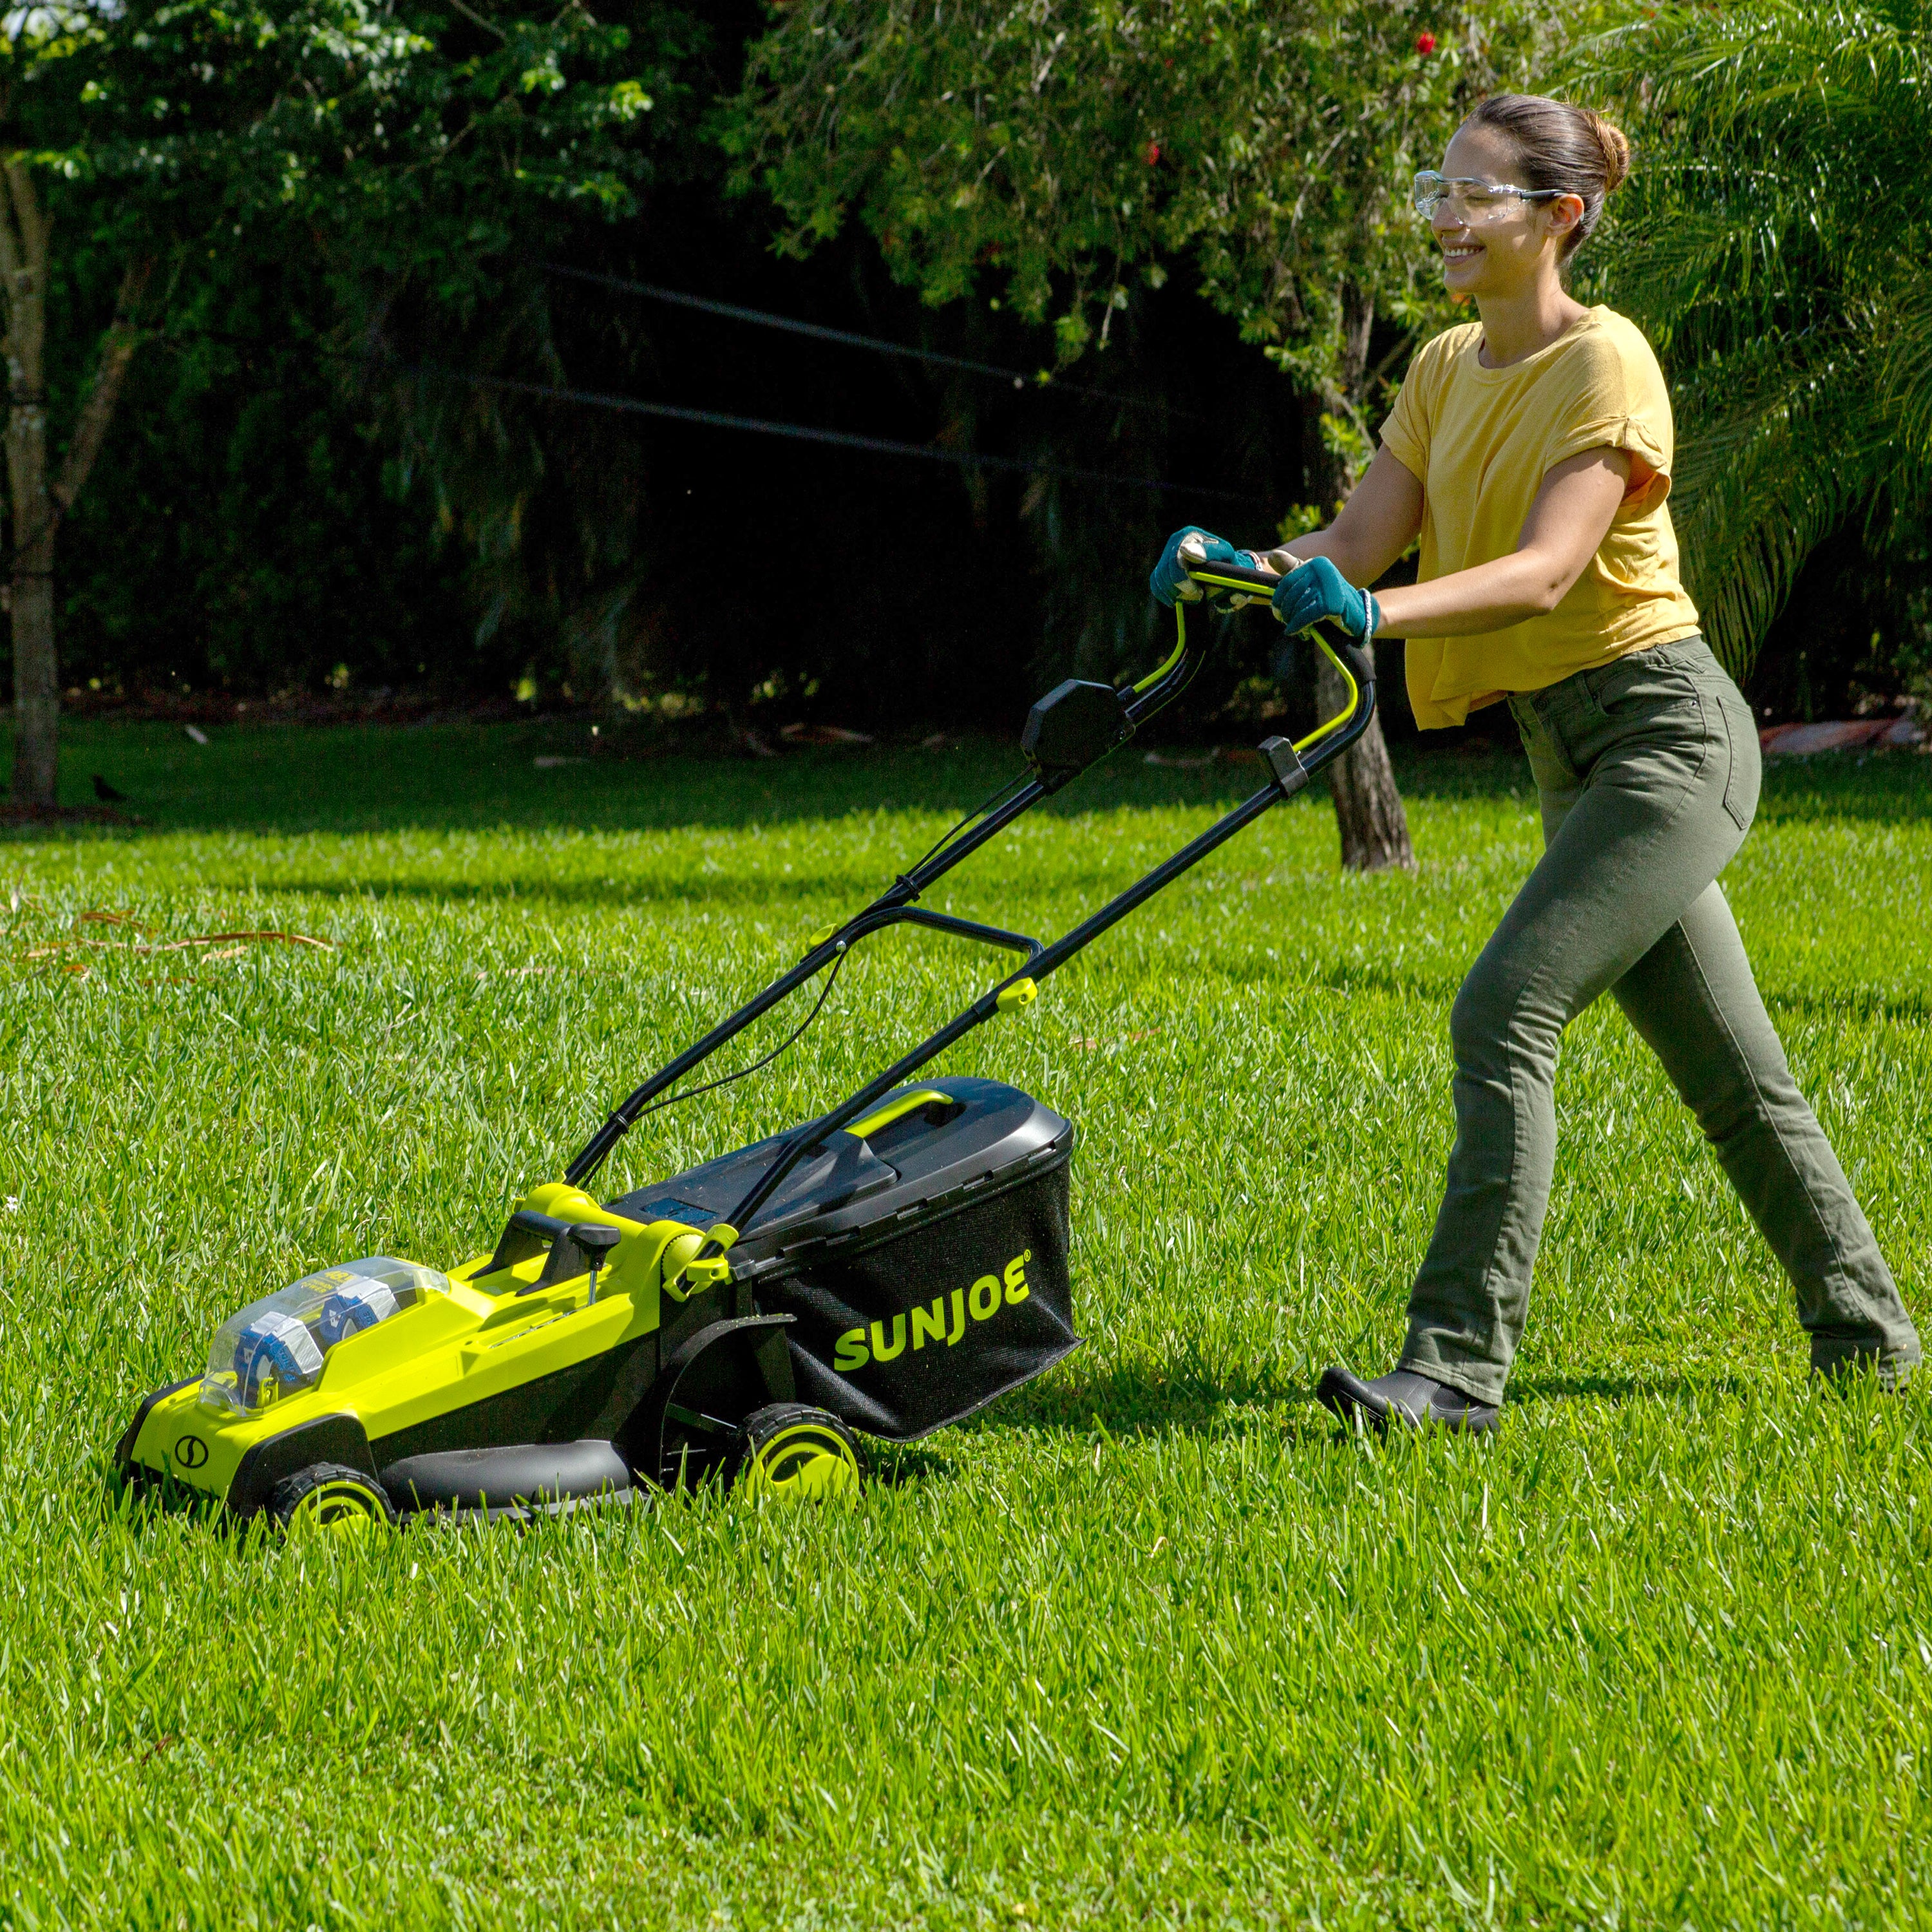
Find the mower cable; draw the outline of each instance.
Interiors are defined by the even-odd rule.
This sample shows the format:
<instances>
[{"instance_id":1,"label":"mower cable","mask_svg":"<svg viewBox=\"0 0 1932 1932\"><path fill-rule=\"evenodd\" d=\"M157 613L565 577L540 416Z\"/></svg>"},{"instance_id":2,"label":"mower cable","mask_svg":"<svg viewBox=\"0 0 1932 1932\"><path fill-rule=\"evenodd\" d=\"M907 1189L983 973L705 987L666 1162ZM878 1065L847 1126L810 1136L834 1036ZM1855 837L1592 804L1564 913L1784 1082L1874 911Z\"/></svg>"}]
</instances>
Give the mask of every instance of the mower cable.
<instances>
[{"instance_id":1,"label":"mower cable","mask_svg":"<svg viewBox=\"0 0 1932 1932\"><path fill-rule=\"evenodd\" d=\"M940 854L963 830L998 807L1032 779L1030 772L1023 772L994 790L982 803L970 810L960 819L904 873L901 874L895 884L909 886L911 877Z\"/></svg>"},{"instance_id":2,"label":"mower cable","mask_svg":"<svg viewBox=\"0 0 1932 1932\"><path fill-rule=\"evenodd\" d=\"M808 1014L786 1039L755 1063L698 1087L657 1101L641 1109L626 1124L627 1128L652 1114L712 1092L764 1069L794 1044L814 1023L829 997L848 955L844 942L841 942L818 998Z\"/></svg>"}]
</instances>

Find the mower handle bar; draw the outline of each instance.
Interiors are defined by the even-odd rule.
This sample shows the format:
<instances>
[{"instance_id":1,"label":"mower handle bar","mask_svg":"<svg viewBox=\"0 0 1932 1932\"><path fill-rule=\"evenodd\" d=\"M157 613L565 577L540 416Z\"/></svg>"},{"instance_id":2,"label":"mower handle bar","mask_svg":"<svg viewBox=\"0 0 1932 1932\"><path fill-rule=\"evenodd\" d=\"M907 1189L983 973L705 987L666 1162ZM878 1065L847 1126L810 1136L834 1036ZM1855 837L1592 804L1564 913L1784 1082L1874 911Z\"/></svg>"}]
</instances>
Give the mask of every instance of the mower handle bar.
<instances>
[{"instance_id":1,"label":"mower handle bar","mask_svg":"<svg viewBox=\"0 0 1932 1932\"><path fill-rule=\"evenodd\" d=\"M584 1186L645 1108L732 1039L844 953L857 938L902 919L924 892L1077 772L1049 778L1038 772L1006 798L955 831L866 908L816 940L792 968L628 1095L569 1164L564 1177L573 1186ZM1201 654L1188 643L1184 605L1175 604L1176 643L1168 658L1138 682L1117 689L1126 729L1120 739L1081 767L1094 764L1179 696L1198 671ZM1367 692L1367 708L1352 730L1324 753L1322 763L1354 742L1373 712L1373 659L1352 640L1340 639L1336 647L1316 632L1322 651L1343 671L1352 709L1323 724L1297 746L1302 751L1347 728L1360 692ZM1203 586L1270 592L1278 579L1273 574L1234 565L1202 566L1188 574ZM1002 945L1018 940L1018 934L993 938L996 929L922 911L911 922ZM1046 950L1030 939L1024 946L1034 958Z\"/></svg>"},{"instance_id":2,"label":"mower handle bar","mask_svg":"<svg viewBox=\"0 0 1932 1932\"><path fill-rule=\"evenodd\" d=\"M1298 742L1271 737L1259 749L1272 774L1271 782L1027 963L834 1109L792 1131L764 1174L722 1224L734 1244L809 1149L855 1119L957 1041L1006 1010L1009 991L1028 982L1036 987L1091 943L1272 808L1304 788L1312 774L1344 754L1366 730L1376 704L1372 658L1357 644L1342 639L1338 646L1315 631L1316 642L1342 676L1348 692L1345 710ZM727 1242L709 1235L692 1259L711 1258L724 1252ZM1258 586L1274 581L1262 572L1240 573ZM1206 582L1227 573L1217 566L1210 572L1192 573ZM1177 625L1184 639L1185 620L1177 605Z\"/></svg>"},{"instance_id":3,"label":"mower handle bar","mask_svg":"<svg viewBox=\"0 0 1932 1932\"><path fill-rule=\"evenodd\" d=\"M1190 580L1204 586L1259 594L1266 601L1282 580L1280 574L1232 564L1214 564L1190 569ZM1326 656L1347 673L1351 686L1372 684L1375 674L1372 658L1363 642L1336 631L1332 639L1322 631L1310 627L1304 634L1312 637ZM1340 718L1319 728L1324 732L1342 721Z\"/></svg>"},{"instance_id":4,"label":"mower handle bar","mask_svg":"<svg viewBox=\"0 0 1932 1932\"><path fill-rule=\"evenodd\" d=\"M1281 574L1235 564L1214 564L1191 567L1188 574L1193 581L1211 587L1232 587L1259 591L1270 595L1281 580Z\"/></svg>"},{"instance_id":5,"label":"mower handle bar","mask_svg":"<svg viewBox=\"0 0 1932 1932\"><path fill-rule=\"evenodd\" d=\"M918 907L905 905L867 911L840 929L847 944L895 923L908 923L1025 955L1030 959L1036 958L1046 950L1044 942L1032 937Z\"/></svg>"}]
</instances>

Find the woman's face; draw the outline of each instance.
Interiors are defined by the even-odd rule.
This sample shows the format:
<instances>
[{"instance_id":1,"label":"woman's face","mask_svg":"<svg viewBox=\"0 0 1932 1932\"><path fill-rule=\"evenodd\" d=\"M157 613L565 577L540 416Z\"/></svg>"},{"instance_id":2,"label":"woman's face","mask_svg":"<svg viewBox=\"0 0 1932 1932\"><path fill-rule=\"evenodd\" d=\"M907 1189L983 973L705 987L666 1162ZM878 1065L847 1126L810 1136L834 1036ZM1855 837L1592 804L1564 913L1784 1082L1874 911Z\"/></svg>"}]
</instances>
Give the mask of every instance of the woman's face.
<instances>
[{"instance_id":1,"label":"woman's face","mask_svg":"<svg viewBox=\"0 0 1932 1932\"><path fill-rule=\"evenodd\" d=\"M1580 197L1565 196L1548 200L1530 201L1510 196L1487 210L1466 206L1451 196L1442 201L1432 218L1432 236L1443 255L1444 286L1451 293L1471 297L1505 297L1527 292L1542 272L1543 262L1559 260L1562 240L1582 213ZM1479 124L1465 124L1449 142L1441 170L1446 178L1524 186L1518 151L1502 130Z\"/></svg>"}]
</instances>

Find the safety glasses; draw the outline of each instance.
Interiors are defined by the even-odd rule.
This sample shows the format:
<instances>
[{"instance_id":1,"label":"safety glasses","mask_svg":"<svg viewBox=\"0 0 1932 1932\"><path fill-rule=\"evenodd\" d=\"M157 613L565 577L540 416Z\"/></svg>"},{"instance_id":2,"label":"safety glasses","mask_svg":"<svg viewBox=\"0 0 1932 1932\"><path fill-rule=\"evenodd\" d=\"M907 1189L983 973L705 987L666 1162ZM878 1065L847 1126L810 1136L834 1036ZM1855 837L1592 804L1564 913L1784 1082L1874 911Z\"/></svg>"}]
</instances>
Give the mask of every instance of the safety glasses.
<instances>
[{"instance_id":1,"label":"safety glasses","mask_svg":"<svg viewBox=\"0 0 1932 1932\"><path fill-rule=\"evenodd\" d=\"M1566 191L1558 190L1532 190L1507 184L1491 183L1471 178L1450 178L1432 170L1419 172L1413 178L1412 200L1418 213L1426 220L1432 220L1439 207L1447 202L1454 218L1463 225L1474 226L1496 219L1514 210L1518 202L1533 202L1554 198Z\"/></svg>"}]
</instances>

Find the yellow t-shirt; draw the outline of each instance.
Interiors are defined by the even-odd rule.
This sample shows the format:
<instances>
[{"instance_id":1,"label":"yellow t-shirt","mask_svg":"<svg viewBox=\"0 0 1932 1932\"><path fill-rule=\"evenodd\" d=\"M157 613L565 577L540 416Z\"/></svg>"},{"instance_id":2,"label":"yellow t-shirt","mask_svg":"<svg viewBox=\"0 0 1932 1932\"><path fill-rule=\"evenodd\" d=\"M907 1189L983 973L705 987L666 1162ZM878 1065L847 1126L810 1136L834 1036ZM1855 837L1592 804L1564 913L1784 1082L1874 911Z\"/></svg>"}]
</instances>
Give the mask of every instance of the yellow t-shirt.
<instances>
[{"instance_id":1,"label":"yellow t-shirt","mask_svg":"<svg viewBox=\"0 0 1932 1932\"><path fill-rule=\"evenodd\" d=\"M1669 394L1653 352L1636 325L1604 306L1590 309L1552 344L1504 368L1483 367L1480 322L1448 329L1418 351L1381 434L1382 442L1424 485L1418 579L1426 581L1510 554L1546 472L1556 464L1594 447L1624 448L1632 457L1629 490L1594 559L1554 610L1496 632L1406 642L1407 686L1419 727L1460 724L1471 710L1510 692L1534 691L1627 653L1694 634L1699 614L1678 579L1678 548L1666 503L1675 445Z\"/></svg>"}]
</instances>

